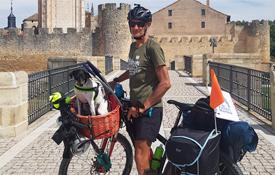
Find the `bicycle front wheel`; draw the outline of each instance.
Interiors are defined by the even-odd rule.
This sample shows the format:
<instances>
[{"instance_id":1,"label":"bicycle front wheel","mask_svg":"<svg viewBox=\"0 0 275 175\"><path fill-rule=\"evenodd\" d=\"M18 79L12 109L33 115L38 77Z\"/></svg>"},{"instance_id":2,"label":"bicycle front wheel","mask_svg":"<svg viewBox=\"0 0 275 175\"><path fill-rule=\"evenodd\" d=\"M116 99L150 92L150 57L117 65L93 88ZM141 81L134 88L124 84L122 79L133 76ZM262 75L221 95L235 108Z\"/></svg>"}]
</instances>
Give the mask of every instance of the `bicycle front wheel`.
<instances>
[{"instance_id":1,"label":"bicycle front wheel","mask_svg":"<svg viewBox=\"0 0 275 175\"><path fill-rule=\"evenodd\" d=\"M92 146L90 145L87 151L84 153L80 155L75 155L71 154L70 158L63 158L60 165L59 171L59 175L85 174L100 174L123 175L129 175L131 171L133 163L133 154L131 145L129 142L122 134L118 133L116 142L110 158L111 169L108 172L98 169L98 164L97 166L96 159L97 155ZM109 142L104 152L108 155L108 148ZM100 141L96 140L96 144L100 145Z\"/></svg>"}]
</instances>

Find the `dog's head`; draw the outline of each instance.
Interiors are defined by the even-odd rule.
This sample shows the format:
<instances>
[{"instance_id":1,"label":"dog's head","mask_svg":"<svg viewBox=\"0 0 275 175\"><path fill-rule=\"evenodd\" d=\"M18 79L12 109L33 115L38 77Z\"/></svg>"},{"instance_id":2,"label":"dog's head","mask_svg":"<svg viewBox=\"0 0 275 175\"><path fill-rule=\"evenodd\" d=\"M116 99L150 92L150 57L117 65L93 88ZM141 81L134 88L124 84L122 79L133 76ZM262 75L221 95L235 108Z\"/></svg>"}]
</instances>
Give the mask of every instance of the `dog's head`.
<instances>
[{"instance_id":1,"label":"dog's head","mask_svg":"<svg viewBox=\"0 0 275 175\"><path fill-rule=\"evenodd\" d=\"M69 75L70 77L75 79L76 83L78 86L82 86L86 83L89 78L91 78L91 77L87 71L83 69L79 69L72 71Z\"/></svg>"}]
</instances>

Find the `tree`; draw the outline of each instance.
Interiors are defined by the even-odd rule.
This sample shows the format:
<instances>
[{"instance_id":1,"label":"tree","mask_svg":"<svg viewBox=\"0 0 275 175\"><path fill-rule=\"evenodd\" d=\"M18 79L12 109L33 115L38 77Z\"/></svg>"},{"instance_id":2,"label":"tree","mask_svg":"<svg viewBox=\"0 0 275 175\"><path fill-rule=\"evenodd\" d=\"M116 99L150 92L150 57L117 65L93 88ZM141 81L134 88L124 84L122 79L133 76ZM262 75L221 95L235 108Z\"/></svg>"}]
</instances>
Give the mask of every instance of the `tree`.
<instances>
[{"instance_id":1,"label":"tree","mask_svg":"<svg viewBox=\"0 0 275 175\"><path fill-rule=\"evenodd\" d=\"M269 21L270 29L270 52L271 60L272 58L275 62L275 20L273 21Z\"/></svg>"}]
</instances>

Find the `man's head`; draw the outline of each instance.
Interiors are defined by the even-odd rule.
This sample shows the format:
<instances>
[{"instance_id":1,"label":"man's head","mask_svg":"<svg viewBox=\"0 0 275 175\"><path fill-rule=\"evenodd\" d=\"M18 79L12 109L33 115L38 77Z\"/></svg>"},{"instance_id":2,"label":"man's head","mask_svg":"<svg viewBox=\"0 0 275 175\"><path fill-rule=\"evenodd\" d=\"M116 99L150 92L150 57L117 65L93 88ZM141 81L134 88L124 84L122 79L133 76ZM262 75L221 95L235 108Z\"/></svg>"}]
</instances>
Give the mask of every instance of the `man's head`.
<instances>
[{"instance_id":1,"label":"man's head","mask_svg":"<svg viewBox=\"0 0 275 175\"><path fill-rule=\"evenodd\" d=\"M143 39L146 34L148 28L151 24L152 20L152 16L151 12L147 9L143 7L138 4L139 5L135 5L135 7L131 10L129 11L128 16L128 22L130 30L131 33L134 38L134 39L138 40Z\"/></svg>"}]
</instances>

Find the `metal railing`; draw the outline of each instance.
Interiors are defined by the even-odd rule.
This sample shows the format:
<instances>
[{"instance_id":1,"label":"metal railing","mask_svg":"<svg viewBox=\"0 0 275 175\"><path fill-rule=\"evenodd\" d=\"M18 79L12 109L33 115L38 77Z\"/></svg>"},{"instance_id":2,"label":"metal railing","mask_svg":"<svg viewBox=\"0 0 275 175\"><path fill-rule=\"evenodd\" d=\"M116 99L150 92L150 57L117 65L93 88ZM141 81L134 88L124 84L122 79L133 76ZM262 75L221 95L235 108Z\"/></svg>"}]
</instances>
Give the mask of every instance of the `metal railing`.
<instances>
[{"instance_id":1,"label":"metal railing","mask_svg":"<svg viewBox=\"0 0 275 175\"><path fill-rule=\"evenodd\" d=\"M184 71L185 71L190 74L192 74L192 57L186 56L184 56Z\"/></svg>"},{"instance_id":2,"label":"metal railing","mask_svg":"<svg viewBox=\"0 0 275 175\"><path fill-rule=\"evenodd\" d=\"M61 92L65 95L70 95L73 93L74 81L71 77L70 79L69 73L75 69L82 67L85 63L80 63L82 64L78 64L64 67L60 68L52 69L45 71L34 73L29 75L28 88L28 101L29 105L28 110L28 122L29 124L33 122L40 117L46 113L51 110L49 100L49 96L52 92L56 92L57 91Z\"/></svg>"},{"instance_id":3,"label":"metal railing","mask_svg":"<svg viewBox=\"0 0 275 175\"><path fill-rule=\"evenodd\" d=\"M237 66L213 62L209 62L209 67L214 70L217 77L220 85L222 89L230 93L232 97L237 101L244 105L250 110L254 111L267 119L271 121L272 116L271 115L271 94L270 77L270 73L246 68Z\"/></svg>"}]
</instances>

